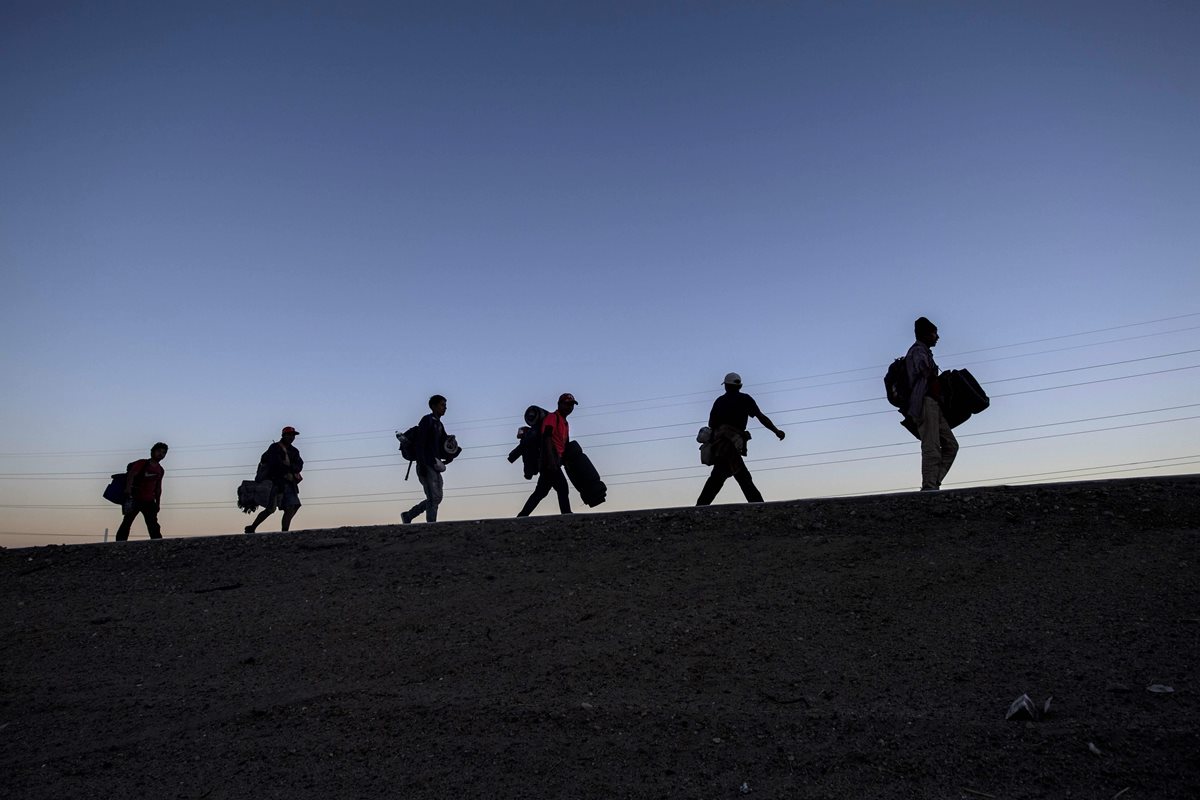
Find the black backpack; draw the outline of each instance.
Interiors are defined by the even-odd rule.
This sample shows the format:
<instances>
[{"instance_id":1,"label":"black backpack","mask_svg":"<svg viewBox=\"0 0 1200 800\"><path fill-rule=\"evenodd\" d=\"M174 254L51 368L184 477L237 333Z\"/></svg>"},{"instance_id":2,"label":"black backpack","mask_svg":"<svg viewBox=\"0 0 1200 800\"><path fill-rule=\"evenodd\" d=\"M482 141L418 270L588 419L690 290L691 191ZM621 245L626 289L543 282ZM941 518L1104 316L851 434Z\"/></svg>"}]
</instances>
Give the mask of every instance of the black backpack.
<instances>
[{"instance_id":1,"label":"black backpack","mask_svg":"<svg viewBox=\"0 0 1200 800\"><path fill-rule=\"evenodd\" d=\"M418 443L419 425L414 425L402 433L397 432L396 437L399 442L399 447L402 457L406 460L411 462L417 460L419 454L417 449Z\"/></svg>"},{"instance_id":2,"label":"black backpack","mask_svg":"<svg viewBox=\"0 0 1200 800\"><path fill-rule=\"evenodd\" d=\"M906 357L899 357L892 362L884 376L884 383L887 400L902 414L901 425L916 438L920 439L918 423L908 417L907 410L911 397L912 387L909 381L906 364Z\"/></svg>"},{"instance_id":3,"label":"black backpack","mask_svg":"<svg viewBox=\"0 0 1200 800\"><path fill-rule=\"evenodd\" d=\"M128 472L132 469L136 461L129 463L125 472L117 474L112 474L110 483L103 492L102 497L111 502L118 505L123 505L125 500L125 490Z\"/></svg>"},{"instance_id":4,"label":"black backpack","mask_svg":"<svg viewBox=\"0 0 1200 800\"><path fill-rule=\"evenodd\" d=\"M402 458L409 462L404 479L408 480L413 464L418 457L418 443L419 425L415 425L403 432L396 432L396 437L399 442L399 448Z\"/></svg>"},{"instance_id":5,"label":"black backpack","mask_svg":"<svg viewBox=\"0 0 1200 800\"><path fill-rule=\"evenodd\" d=\"M527 425L519 429L517 435L519 443L508 455L509 462L513 463L519 459L522 460L525 480L529 480L540 471L541 441L541 433L542 423L549 412L535 405L531 405L525 412L524 419Z\"/></svg>"},{"instance_id":6,"label":"black backpack","mask_svg":"<svg viewBox=\"0 0 1200 800\"><path fill-rule=\"evenodd\" d=\"M892 362L884 376L884 382L886 397L890 404L899 409L901 413L905 413L910 401L912 388L908 376L905 357L899 357Z\"/></svg>"},{"instance_id":7,"label":"black backpack","mask_svg":"<svg viewBox=\"0 0 1200 800\"><path fill-rule=\"evenodd\" d=\"M401 433L397 431L396 436L399 442L402 458L409 462L409 469L406 473L405 479L407 480L413 463L418 459L419 429L419 424ZM462 448L458 445L456 437L452 435L447 435L442 443L442 453L439 457L443 463L448 464L456 458L462 452Z\"/></svg>"}]
</instances>

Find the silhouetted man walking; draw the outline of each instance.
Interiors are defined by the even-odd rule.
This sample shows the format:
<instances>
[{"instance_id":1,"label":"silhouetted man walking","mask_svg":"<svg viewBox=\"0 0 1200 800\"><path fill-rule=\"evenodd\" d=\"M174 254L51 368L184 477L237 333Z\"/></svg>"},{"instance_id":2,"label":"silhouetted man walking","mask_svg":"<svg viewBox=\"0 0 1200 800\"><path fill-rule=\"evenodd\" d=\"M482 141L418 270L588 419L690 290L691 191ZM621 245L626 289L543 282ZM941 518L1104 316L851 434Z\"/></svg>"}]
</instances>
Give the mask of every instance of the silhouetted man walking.
<instances>
[{"instance_id":1,"label":"silhouetted man walking","mask_svg":"<svg viewBox=\"0 0 1200 800\"><path fill-rule=\"evenodd\" d=\"M570 392L559 396L556 411L546 415L540 424L540 441L541 451L539 477L535 489L518 515L522 517L530 515L540 502L553 488L558 498L560 513L571 514L567 479L562 470L563 455L569 438L569 429L567 418L578 403Z\"/></svg>"},{"instance_id":2,"label":"silhouetted man walking","mask_svg":"<svg viewBox=\"0 0 1200 800\"><path fill-rule=\"evenodd\" d=\"M301 506L298 490L298 484L302 479L303 461L298 450L292 444L299 433L293 426L287 426L282 429L279 441L272 443L260 458L260 465L265 474L265 478L272 481L273 489L269 505L259 514L252 524L243 529L245 533L254 533L258 526L279 508L283 508L281 530L285 532L289 530L291 521Z\"/></svg>"},{"instance_id":3,"label":"silhouetted man walking","mask_svg":"<svg viewBox=\"0 0 1200 800\"><path fill-rule=\"evenodd\" d=\"M127 469L122 521L116 534L116 541L124 541L128 539L133 521L140 512L144 517L150 539L162 539L161 530L157 517L160 507L162 483L165 473L160 463L167 453L168 447L165 443L159 442L152 446L149 459L142 459L132 462Z\"/></svg>"},{"instance_id":4,"label":"silhouetted man walking","mask_svg":"<svg viewBox=\"0 0 1200 800\"><path fill-rule=\"evenodd\" d=\"M732 476L739 484L748 502L763 502L763 497L755 485L743 459L747 452L746 441L751 438L746 429L750 417L756 418L782 441L785 435L759 408L751 396L741 393L742 381L738 373L728 373L724 380L725 393L714 402L709 419L712 438L713 469L697 501L698 507L711 504L727 479Z\"/></svg>"},{"instance_id":5,"label":"silhouetted man walking","mask_svg":"<svg viewBox=\"0 0 1200 800\"><path fill-rule=\"evenodd\" d=\"M447 410L447 399L440 395L434 395L429 400L430 414L425 415L419 422L417 436L418 458L416 462L416 475L425 493L425 499L401 514L402 522L408 524L423 512L428 523L436 522L438 509L443 497L443 473L446 467L441 458L446 437L445 429L441 421Z\"/></svg>"},{"instance_id":6,"label":"silhouetted man walking","mask_svg":"<svg viewBox=\"0 0 1200 800\"><path fill-rule=\"evenodd\" d=\"M916 425L921 442L922 491L934 491L939 489L956 456L959 447L941 407L942 393L938 368L932 356L932 349L940 339L937 326L924 317L919 317L914 324L915 342L908 350L905 361L907 375L911 388L910 400L905 414Z\"/></svg>"}]
</instances>

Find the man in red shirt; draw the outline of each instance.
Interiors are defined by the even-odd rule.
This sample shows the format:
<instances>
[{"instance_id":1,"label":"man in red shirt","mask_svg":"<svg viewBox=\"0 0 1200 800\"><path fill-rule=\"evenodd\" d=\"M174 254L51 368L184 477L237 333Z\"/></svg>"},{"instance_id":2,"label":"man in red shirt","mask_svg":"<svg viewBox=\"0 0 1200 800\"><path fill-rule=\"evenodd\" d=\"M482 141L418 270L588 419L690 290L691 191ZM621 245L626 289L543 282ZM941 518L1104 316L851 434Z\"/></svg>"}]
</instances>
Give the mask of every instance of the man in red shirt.
<instances>
[{"instance_id":1,"label":"man in red shirt","mask_svg":"<svg viewBox=\"0 0 1200 800\"><path fill-rule=\"evenodd\" d=\"M541 456L539 476L535 489L520 512L519 517L529 516L541 501L553 488L557 495L561 514L572 514L569 501L567 479L562 470L563 455L569 438L569 426L566 418L578 403L570 392L559 396L556 411L546 415L541 424Z\"/></svg>"},{"instance_id":2,"label":"man in red shirt","mask_svg":"<svg viewBox=\"0 0 1200 800\"><path fill-rule=\"evenodd\" d=\"M157 518L160 506L162 482L165 472L160 463L167 453L168 447L165 443L159 442L152 447L149 459L142 459L132 462L127 469L123 520L116 534L116 541L124 541L128 539L133 521L139 513L143 514L150 539L162 539L161 530Z\"/></svg>"}]
</instances>

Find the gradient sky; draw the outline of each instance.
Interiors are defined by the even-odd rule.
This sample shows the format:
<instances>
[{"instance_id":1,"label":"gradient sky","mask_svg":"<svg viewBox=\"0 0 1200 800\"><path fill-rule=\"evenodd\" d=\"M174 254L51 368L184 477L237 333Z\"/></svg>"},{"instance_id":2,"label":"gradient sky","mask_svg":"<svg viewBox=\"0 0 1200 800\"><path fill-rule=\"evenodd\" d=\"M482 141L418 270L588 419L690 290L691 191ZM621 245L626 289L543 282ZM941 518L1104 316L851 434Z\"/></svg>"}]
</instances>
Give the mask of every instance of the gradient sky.
<instances>
[{"instance_id":1,"label":"gradient sky","mask_svg":"<svg viewBox=\"0 0 1200 800\"><path fill-rule=\"evenodd\" d=\"M524 408L572 390L581 401L571 428L610 484L608 510L692 504L704 480L693 437L731 369L789 437L755 436L750 463L768 500L917 488L919 449L882 398L882 370L911 343L913 318L926 314L941 327L940 366L969 367L995 398L993 408L957 429L963 448L947 485L1196 471L1200 439L1199 403L1200 247L1200 5L1193 3L134 3L0 2L0 7L0 375L0 546L95 541L119 523L119 509L99 499L107 478L160 439L171 443L161 520L167 537L240 531L233 492L283 425L295 425L308 466L296 528L395 522L420 492L414 477L406 484L392 432L415 423L434 391L450 398L446 426L468 450L447 472L443 520L514 515L531 487L505 459ZM1130 425L1119 429L1030 441L1019 439ZM718 501L742 500L732 481Z\"/></svg>"}]
</instances>

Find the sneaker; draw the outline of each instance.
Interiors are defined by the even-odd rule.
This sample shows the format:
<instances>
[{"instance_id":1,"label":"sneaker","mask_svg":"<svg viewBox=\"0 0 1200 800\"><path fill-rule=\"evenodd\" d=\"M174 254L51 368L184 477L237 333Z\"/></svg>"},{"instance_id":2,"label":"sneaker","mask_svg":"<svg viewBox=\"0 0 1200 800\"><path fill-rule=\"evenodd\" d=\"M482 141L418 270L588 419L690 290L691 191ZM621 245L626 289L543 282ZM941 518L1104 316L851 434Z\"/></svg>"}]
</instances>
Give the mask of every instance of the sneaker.
<instances>
[{"instance_id":1,"label":"sneaker","mask_svg":"<svg viewBox=\"0 0 1200 800\"><path fill-rule=\"evenodd\" d=\"M402 512L401 517L402 523L406 525L411 523L413 518L409 512Z\"/></svg>"}]
</instances>

